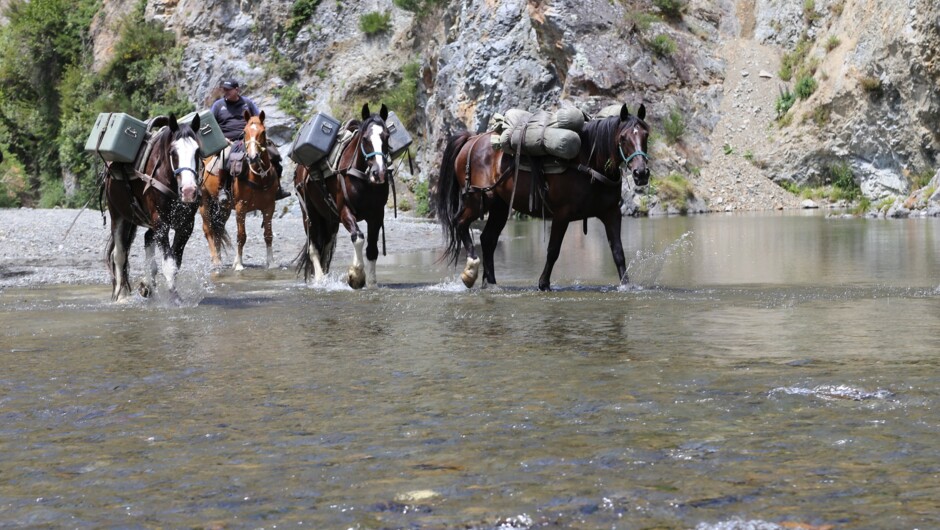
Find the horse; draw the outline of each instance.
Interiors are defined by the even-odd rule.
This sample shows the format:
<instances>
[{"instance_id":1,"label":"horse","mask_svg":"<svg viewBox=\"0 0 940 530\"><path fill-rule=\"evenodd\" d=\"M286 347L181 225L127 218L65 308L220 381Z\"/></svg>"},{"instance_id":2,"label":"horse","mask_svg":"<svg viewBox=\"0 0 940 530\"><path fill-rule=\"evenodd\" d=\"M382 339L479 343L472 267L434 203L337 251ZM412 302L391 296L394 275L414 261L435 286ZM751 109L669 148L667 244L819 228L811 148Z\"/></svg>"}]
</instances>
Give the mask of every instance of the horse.
<instances>
[{"instance_id":1,"label":"horse","mask_svg":"<svg viewBox=\"0 0 940 530\"><path fill-rule=\"evenodd\" d=\"M167 125L155 132L142 152L140 164L112 163L106 168L101 194L105 197L111 221L111 232L107 246L107 261L112 280L112 301L124 300L130 293L128 254L139 226L145 227L145 257L150 270L148 279L142 282L139 291L145 297L150 295L158 267L155 258L156 245L160 248L162 259L162 271L173 300L179 301L175 288L175 279L182 262L183 251L193 229L199 191L199 144L195 132L199 126L199 116L195 117L190 125L179 124L175 115L154 120L152 128L165 121ZM175 231L172 247L169 242L169 232L171 228Z\"/></svg>"},{"instance_id":2,"label":"horse","mask_svg":"<svg viewBox=\"0 0 940 530\"><path fill-rule=\"evenodd\" d=\"M362 122L351 120L345 129L353 134L346 144L337 146L340 151L338 163L324 172L323 165L311 169L299 163L295 169L294 185L301 203L307 242L297 258L297 272L303 274L306 282L313 273L315 283L321 281L329 271L340 223L349 231L355 252L353 262L347 272L346 281L354 289L377 286L376 265L378 254L378 238L380 230L384 228L384 212L393 176L390 164L389 132L386 126L389 111L383 103L378 114L371 113L367 103L362 108ZM366 220L367 236L363 235L358 226L358 220ZM363 265L363 245L366 251L366 266Z\"/></svg>"},{"instance_id":3,"label":"horse","mask_svg":"<svg viewBox=\"0 0 940 530\"><path fill-rule=\"evenodd\" d=\"M587 121L580 132L581 147L578 157L571 165L564 164L561 173L543 173L535 160L531 171L521 168L513 154L496 152L491 143L492 131L475 136L465 131L450 137L443 152L436 197L436 214L443 227L445 243L444 257L456 266L462 244L467 253L467 263L460 276L467 288L471 288L478 278L480 263L470 232L470 223L488 213L488 217L480 237L484 284L496 284L493 259L499 236L509 217L510 208L527 215L552 219L546 262L538 282L538 289L551 290L550 280L569 222L580 220L596 217L603 223L621 284L628 282L621 238L621 162L627 165L637 186L645 186L649 180L647 145L650 128L645 121L646 109L641 103L636 115L631 115L625 104L618 115Z\"/></svg>"},{"instance_id":4,"label":"horse","mask_svg":"<svg viewBox=\"0 0 940 530\"><path fill-rule=\"evenodd\" d=\"M266 267L270 268L274 263L272 244L273 240L272 222L279 183L279 177L267 147L267 138L264 124L265 114L262 110L258 116L253 116L246 110L244 114L246 122L244 133L244 164L240 155L232 155L229 161L235 161L233 166L220 168L217 175L210 172L212 161L206 164L200 212L203 220L203 230L208 243L213 267L221 267L220 250L231 244L225 226L234 208L236 217L237 239L236 256L232 267L237 271L243 271L243 249L247 238L245 224L247 213L261 210L266 252ZM232 204L221 204L218 200L218 193L225 176L227 181L232 169Z\"/></svg>"}]
</instances>

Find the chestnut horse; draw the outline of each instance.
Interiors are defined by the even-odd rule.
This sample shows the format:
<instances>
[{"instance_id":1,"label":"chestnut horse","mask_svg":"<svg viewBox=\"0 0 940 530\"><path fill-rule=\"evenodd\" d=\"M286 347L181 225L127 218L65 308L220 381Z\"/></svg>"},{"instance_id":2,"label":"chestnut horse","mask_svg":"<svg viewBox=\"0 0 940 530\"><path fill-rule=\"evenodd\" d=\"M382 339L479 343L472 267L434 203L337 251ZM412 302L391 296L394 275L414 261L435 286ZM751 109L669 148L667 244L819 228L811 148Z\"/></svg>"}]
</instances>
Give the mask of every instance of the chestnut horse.
<instances>
[{"instance_id":1,"label":"chestnut horse","mask_svg":"<svg viewBox=\"0 0 940 530\"><path fill-rule=\"evenodd\" d=\"M464 131L450 138L442 158L437 194L437 216L444 228L445 256L456 266L462 244L467 253L467 264L460 277L467 287L472 287L478 277L480 264L470 233L470 224L488 212L488 217L480 238L484 283L496 284L493 259L499 236L508 219L510 207L527 215L552 219L546 262L538 283L539 290L551 290L550 280L569 222L596 217L603 223L621 284L628 282L621 238L621 162L627 165L637 186L647 185L649 178L647 143L650 129L645 121L646 109L642 104L634 117L623 104L619 115L587 121L580 132L581 148L577 159L570 162L561 173L544 173L517 168L515 159L511 154L495 151L491 143L492 131L474 136ZM534 184L543 178L545 186Z\"/></svg>"},{"instance_id":2,"label":"chestnut horse","mask_svg":"<svg viewBox=\"0 0 940 530\"><path fill-rule=\"evenodd\" d=\"M321 281L329 271L340 223L350 232L355 252L353 262L347 272L347 282L353 289L376 286L376 264L378 256L378 237L384 223L384 212L390 189L389 185L393 175L390 167L389 134L386 124L389 109L383 104L378 114L371 114L367 103L362 107L362 122L351 121L347 128L355 134L342 148L338 164L326 172L320 167L308 168L299 164L296 169L294 183L300 197L307 241L298 258L298 274L302 271L307 281L313 273L315 281ZM358 220L366 220L367 236L363 235L358 226ZM366 247L366 267L363 266L362 246Z\"/></svg>"},{"instance_id":3,"label":"chestnut horse","mask_svg":"<svg viewBox=\"0 0 940 530\"><path fill-rule=\"evenodd\" d=\"M266 267L270 268L274 263L272 245L273 241L272 222L279 183L279 178L267 149L267 139L264 123L265 114L262 110L258 116L253 116L246 110L244 115L246 122L243 139L244 145L244 163L240 164L241 170L232 175L232 205L220 204L218 200L219 189L223 180L222 172L228 172L230 168L222 167L219 171L220 175L211 174L208 169L212 162L208 162L203 187L203 196L200 212L203 219L203 230L208 243L213 267L221 266L219 252L231 242L224 227L234 207L236 217L237 233L236 257L233 266L236 271L244 270L243 259L243 249L247 238L245 224L247 213L261 210L266 252Z\"/></svg>"},{"instance_id":4,"label":"chestnut horse","mask_svg":"<svg viewBox=\"0 0 940 530\"><path fill-rule=\"evenodd\" d=\"M150 294L157 271L154 247L159 246L162 256L162 270L169 292L175 301L179 300L175 287L175 278L182 261L183 250L192 232L197 207L199 166L199 144L193 131L199 128L199 116L195 117L190 126L178 123L174 115L169 115L167 126L154 133L149 147L145 147L142 171L132 163L110 163L105 174L102 191L106 200L111 222L111 233L107 247L107 260L112 279L112 300L122 300L130 294L128 255L139 225L145 227L145 253L150 275L141 285L140 291L145 297ZM171 228L175 231L172 247L169 242L169 232Z\"/></svg>"}]
</instances>

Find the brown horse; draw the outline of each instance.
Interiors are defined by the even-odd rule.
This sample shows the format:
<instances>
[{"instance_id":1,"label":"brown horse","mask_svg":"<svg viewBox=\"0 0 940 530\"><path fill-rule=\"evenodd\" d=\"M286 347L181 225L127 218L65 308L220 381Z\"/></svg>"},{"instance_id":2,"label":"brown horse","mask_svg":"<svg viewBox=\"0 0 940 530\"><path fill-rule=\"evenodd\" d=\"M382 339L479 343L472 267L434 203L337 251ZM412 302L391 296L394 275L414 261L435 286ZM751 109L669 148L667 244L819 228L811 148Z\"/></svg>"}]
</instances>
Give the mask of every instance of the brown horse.
<instances>
[{"instance_id":1,"label":"brown horse","mask_svg":"<svg viewBox=\"0 0 940 530\"><path fill-rule=\"evenodd\" d=\"M272 245L273 241L272 222L277 192L279 188L279 177L267 149L267 139L264 123L265 114L262 110L257 117L245 110L246 125L244 132L244 163L238 164L242 169L232 176L232 205L218 203L220 185L230 168L221 167L216 174L210 173L211 159L207 165L203 186L203 196L200 212L203 219L203 229L208 243L213 267L221 266L219 252L230 243L225 227L233 207L236 215L237 235L236 257L233 266L236 271L244 270L243 259L243 249L247 238L245 224L247 213L261 210L266 250L266 267L270 268L274 263ZM241 156L231 156L236 160L241 160Z\"/></svg>"},{"instance_id":2,"label":"brown horse","mask_svg":"<svg viewBox=\"0 0 940 530\"><path fill-rule=\"evenodd\" d=\"M175 288L175 278L182 261L183 250L192 232L197 207L199 164L199 144L193 130L199 130L199 117L195 117L190 126L178 123L174 115L170 115L167 126L154 133L149 149L144 151L145 160L141 171L134 164L112 163L107 168L102 189L111 219L111 233L107 248L107 260L112 279L112 300L122 300L130 294L128 257L138 226L146 226L145 241L146 260L150 270L149 278L141 284L140 292L146 296L150 294L158 266L155 260L155 246L159 245L162 255L162 270L172 299L179 301ZM172 248L169 242L169 232L171 228L175 231Z\"/></svg>"},{"instance_id":3,"label":"brown horse","mask_svg":"<svg viewBox=\"0 0 940 530\"><path fill-rule=\"evenodd\" d=\"M496 284L493 259L499 236L507 221L511 208L527 215L552 219L546 262L538 283L539 290L551 290L550 277L569 223L594 217L602 221L621 283L628 283L621 239L621 191L620 164L625 163L631 171L636 185L645 186L649 179L647 141L650 129L645 121L646 109L641 104L635 117L624 104L619 115L588 121L580 132L581 148L578 158L559 173L545 173L520 169L512 155L494 150L491 143L491 132L473 136L466 132L450 137L443 156L437 193L437 216L444 228L445 256L456 265L462 244L469 256L461 278L468 288L473 286L479 273L480 262L470 235L470 223L488 213L488 217L480 238L485 283Z\"/></svg>"},{"instance_id":4,"label":"brown horse","mask_svg":"<svg viewBox=\"0 0 940 530\"><path fill-rule=\"evenodd\" d=\"M387 126L388 110L383 103L379 114L371 114L367 103L362 109L362 122L351 121L347 128L355 133L342 149L338 164L326 174L319 168L308 168L302 165L296 167L294 184L301 201L307 241L298 258L298 273L302 271L307 281L313 273L315 281L321 281L329 271L340 223L350 232L355 251L354 260L347 273L347 283L355 289L377 285L375 269L378 255L378 237L384 223L384 212L390 189L389 184L393 176L389 165L390 159ZM358 220L365 220L367 225L367 238L359 229ZM363 266L362 250L366 246L366 267Z\"/></svg>"}]
</instances>

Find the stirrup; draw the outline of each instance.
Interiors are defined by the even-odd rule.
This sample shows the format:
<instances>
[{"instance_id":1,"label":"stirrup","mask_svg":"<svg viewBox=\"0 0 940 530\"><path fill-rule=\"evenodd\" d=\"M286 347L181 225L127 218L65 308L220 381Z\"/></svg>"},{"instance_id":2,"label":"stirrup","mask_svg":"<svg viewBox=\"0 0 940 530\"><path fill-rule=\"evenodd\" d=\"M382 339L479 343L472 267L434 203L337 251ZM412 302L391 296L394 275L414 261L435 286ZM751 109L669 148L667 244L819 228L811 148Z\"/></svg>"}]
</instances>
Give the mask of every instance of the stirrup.
<instances>
[{"instance_id":1,"label":"stirrup","mask_svg":"<svg viewBox=\"0 0 940 530\"><path fill-rule=\"evenodd\" d=\"M275 200L277 201L286 198L290 197L291 195L290 193L279 186L276 195Z\"/></svg>"}]
</instances>

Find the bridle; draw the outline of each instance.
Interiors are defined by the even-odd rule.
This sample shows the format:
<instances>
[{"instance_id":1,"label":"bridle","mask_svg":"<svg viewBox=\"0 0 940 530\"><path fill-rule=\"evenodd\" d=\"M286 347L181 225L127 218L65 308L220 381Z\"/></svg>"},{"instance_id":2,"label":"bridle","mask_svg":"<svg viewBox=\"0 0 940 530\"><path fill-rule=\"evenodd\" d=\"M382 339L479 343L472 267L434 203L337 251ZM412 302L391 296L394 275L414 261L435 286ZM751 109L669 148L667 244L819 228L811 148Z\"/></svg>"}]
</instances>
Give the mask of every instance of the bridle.
<instances>
[{"instance_id":1,"label":"bridle","mask_svg":"<svg viewBox=\"0 0 940 530\"><path fill-rule=\"evenodd\" d=\"M269 174L272 169L273 165L269 160L268 164L266 168L262 167L256 170L255 165L263 163L263 159L260 155L260 153L266 152L266 146L261 143L255 136L244 140L245 152L248 153L250 145L253 145L259 153L259 156L254 160L250 157L248 157L248 167L250 172L262 178Z\"/></svg>"}]
</instances>

